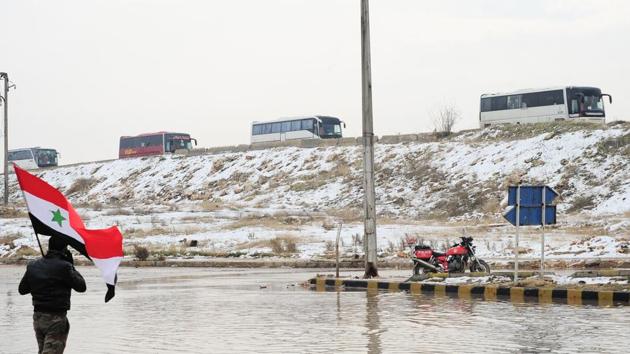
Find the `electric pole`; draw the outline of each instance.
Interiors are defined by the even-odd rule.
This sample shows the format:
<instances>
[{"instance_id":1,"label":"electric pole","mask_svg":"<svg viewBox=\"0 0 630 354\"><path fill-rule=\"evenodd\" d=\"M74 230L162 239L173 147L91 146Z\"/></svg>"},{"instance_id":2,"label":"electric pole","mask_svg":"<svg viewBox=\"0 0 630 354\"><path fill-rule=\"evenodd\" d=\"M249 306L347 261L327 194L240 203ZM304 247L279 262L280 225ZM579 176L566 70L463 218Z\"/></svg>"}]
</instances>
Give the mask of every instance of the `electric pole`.
<instances>
[{"instance_id":1,"label":"electric pole","mask_svg":"<svg viewBox=\"0 0 630 354\"><path fill-rule=\"evenodd\" d=\"M3 201L5 206L9 205L8 204L8 195L9 197L8 188L8 92L10 87L9 82L8 74L0 71L0 79L4 79L4 95L2 99L4 107L4 197Z\"/></svg>"},{"instance_id":2,"label":"electric pole","mask_svg":"<svg viewBox=\"0 0 630 354\"><path fill-rule=\"evenodd\" d=\"M361 38L362 60L362 116L363 136L364 158L364 191L365 195L364 206L364 226L365 268L364 278L370 278L378 276L377 263L377 258L375 194L374 173L374 143L372 101L370 52L369 11L369 4L368 0L361 0Z\"/></svg>"}]
</instances>

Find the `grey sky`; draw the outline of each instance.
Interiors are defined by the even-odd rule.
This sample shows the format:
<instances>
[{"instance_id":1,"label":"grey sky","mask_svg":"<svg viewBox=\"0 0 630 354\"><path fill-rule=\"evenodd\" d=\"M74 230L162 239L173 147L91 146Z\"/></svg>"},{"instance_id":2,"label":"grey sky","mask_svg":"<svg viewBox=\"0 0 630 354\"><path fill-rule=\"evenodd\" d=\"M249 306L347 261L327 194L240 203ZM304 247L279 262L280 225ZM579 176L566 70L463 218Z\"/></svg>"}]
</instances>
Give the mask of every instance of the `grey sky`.
<instances>
[{"instance_id":1,"label":"grey sky","mask_svg":"<svg viewBox=\"0 0 630 354\"><path fill-rule=\"evenodd\" d=\"M361 133L360 46L359 0L229 0L218 1L132 0L52 0L48 1L0 0L0 71L7 71L18 89L10 93L10 148L40 145L57 148L62 154L61 164L117 157L118 136L163 130L190 132L203 147L249 143L250 122L286 116L320 114L339 116L347 122L346 135L357 136ZM465 1L371 0L371 19L374 114L376 135L430 131L434 129L429 114L444 103L454 103L464 114L456 129L477 127L480 93L560 85L591 85L613 95L613 105L607 105L607 119L629 119L630 86L628 37L630 33L630 0L525 1L487 0Z\"/></svg>"}]
</instances>

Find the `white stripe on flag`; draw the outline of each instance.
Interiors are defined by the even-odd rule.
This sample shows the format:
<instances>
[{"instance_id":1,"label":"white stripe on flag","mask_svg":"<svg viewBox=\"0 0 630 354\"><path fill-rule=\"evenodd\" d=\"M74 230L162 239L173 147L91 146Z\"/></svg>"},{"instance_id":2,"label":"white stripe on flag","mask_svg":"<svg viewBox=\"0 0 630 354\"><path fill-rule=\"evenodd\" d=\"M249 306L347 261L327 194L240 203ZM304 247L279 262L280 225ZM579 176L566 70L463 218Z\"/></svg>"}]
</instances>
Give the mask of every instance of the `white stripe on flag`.
<instances>
[{"instance_id":1,"label":"white stripe on flag","mask_svg":"<svg viewBox=\"0 0 630 354\"><path fill-rule=\"evenodd\" d=\"M24 196L26 200L29 211L32 215L54 230L73 238L83 244L85 243L82 238L70 225L69 215L67 210L29 193L24 190ZM53 221L53 212L57 211L59 211L61 215L65 220L61 220L61 227L57 221Z\"/></svg>"},{"instance_id":2,"label":"white stripe on flag","mask_svg":"<svg viewBox=\"0 0 630 354\"><path fill-rule=\"evenodd\" d=\"M115 285L115 280L116 272L121 261L123 257L111 257L113 258L102 259L92 258L93 262L101 272L101 274L107 284Z\"/></svg>"}]
</instances>

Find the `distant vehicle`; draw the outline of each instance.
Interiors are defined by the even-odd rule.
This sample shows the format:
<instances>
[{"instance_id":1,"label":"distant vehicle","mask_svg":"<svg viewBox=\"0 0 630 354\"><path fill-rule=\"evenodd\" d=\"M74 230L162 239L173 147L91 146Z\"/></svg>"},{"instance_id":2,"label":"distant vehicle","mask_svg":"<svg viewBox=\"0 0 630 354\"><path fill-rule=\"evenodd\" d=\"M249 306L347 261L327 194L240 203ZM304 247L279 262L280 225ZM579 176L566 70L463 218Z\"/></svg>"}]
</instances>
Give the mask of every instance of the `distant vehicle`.
<instances>
[{"instance_id":1,"label":"distant vehicle","mask_svg":"<svg viewBox=\"0 0 630 354\"><path fill-rule=\"evenodd\" d=\"M119 158L159 155L166 153L173 153L177 151L191 151L193 147L192 143L197 144L196 139L190 137L190 135L185 133L163 132L157 132L132 136L123 136L120 138L119 153Z\"/></svg>"},{"instance_id":2,"label":"distant vehicle","mask_svg":"<svg viewBox=\"0 0 630 354\"><path fill-rule=\"evenodd\" d=\"M58 166L58 161L59 153L54 149L36 147L32 148L27 148L13 149L8 151L8 159L9 163L14 163L24 169L34 169L47 167Z\"/></svg>"},{"instance_id":3,"label":"distant vehicle","mask_svg":"<svg viewBox=\"0 0 630 354\"><path fill-rule=\"evenodd\" d=\"M611 104L613 98L607 94L602 94L600 88L590 87L576 87L554 87L542 89L529 89L505 93L487 94L481 95L479 123L481 128L496 124L513 123L517 124L528 123L560 121L565 120L570 121L577 120L597 122L604 122L605 116L603 97L607 96Z\"/></svg>"},{"instance_id":4,"label":"distant vehicle","mask_svg":"<svg viewBox=\"0 0 630 354\"><path fill-rule=\"evenodd\" d=\"M253 122L251 132L251 144L266 142L277 142L300 139L319 139L342 138L342 124L345 129L345 123L338 118L326 116L307 116L305 117L295 117L279 119L265 122Z\"/></svg>"}]
</instances>

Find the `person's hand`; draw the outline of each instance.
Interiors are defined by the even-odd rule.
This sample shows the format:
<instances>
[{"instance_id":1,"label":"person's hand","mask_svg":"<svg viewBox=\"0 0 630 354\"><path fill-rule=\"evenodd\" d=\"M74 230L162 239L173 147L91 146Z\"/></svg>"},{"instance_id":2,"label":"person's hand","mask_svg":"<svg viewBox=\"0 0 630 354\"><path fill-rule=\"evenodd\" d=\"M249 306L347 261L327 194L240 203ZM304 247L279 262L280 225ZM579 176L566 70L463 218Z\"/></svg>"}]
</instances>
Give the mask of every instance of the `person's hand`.
<instances>
[{"instance_id":1,"label":"person's hand","mask_svg":"<svg viewBox=\"0 0 630 354\"><path fill-rule=\"evenodd\" d=\"M71 252L70 251L66 249L63 253L63 259L74 265L73 257Z\"/></svg>"}]
</instances>

